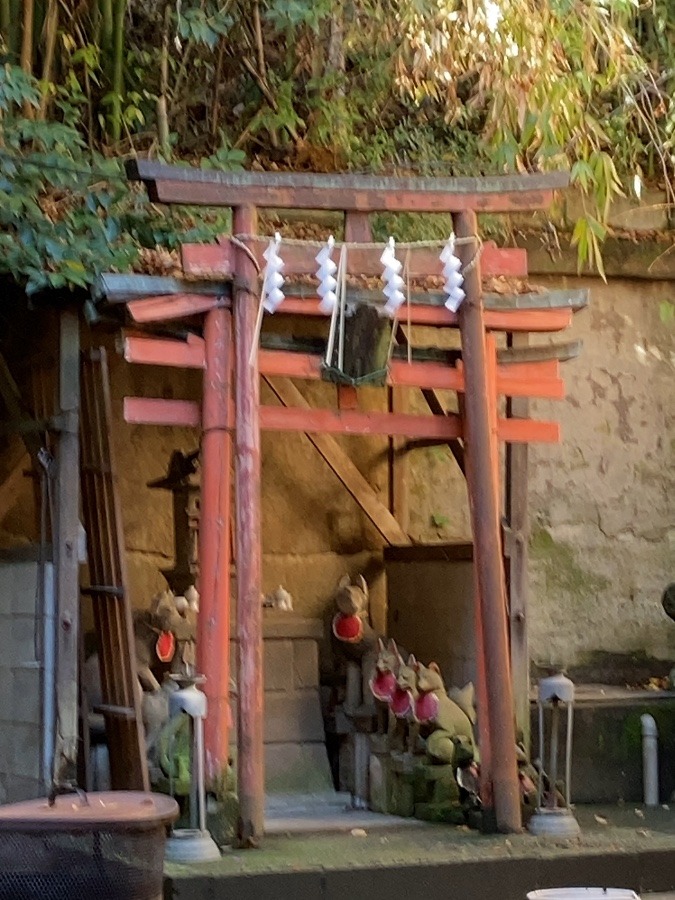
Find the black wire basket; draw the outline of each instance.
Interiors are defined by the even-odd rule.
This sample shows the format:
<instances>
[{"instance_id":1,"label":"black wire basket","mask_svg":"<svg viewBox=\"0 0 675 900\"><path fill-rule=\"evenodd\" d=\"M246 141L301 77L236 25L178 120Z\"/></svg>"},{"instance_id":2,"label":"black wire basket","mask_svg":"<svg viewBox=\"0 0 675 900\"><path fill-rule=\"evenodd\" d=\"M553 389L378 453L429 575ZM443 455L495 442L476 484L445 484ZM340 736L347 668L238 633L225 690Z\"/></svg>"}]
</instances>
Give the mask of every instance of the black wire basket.
<instances>
[{"instance_id":1,"label":"black wire basket","mask_svg":"<svg viewBox=\"0 0 675 900\"><path fill-rule=\"evenodd\" d=\"M178 807L173 799L162 795L121 791L117 792L66 795L58 797L52 806L45 798L0 807L0 900L127 900L160 900L163 895L163 862L167 828L178 816Z\"/></svg>"}]
</instances>

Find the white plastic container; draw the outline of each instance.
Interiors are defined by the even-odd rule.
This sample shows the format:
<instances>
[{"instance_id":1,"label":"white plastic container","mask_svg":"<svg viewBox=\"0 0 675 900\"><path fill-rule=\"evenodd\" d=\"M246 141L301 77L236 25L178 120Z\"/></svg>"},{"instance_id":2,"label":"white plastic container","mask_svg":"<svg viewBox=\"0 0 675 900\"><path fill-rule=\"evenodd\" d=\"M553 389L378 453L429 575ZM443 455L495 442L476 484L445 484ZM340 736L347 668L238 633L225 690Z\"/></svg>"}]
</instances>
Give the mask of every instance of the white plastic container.
<instances>
[{"instance_id":1,"label":"white plastic container","mask_svg":"<svg viewBox=\"0 0 675 900\"><path fill-rule=\"evenodd\" d=\"M639 895L628 889L606 888L582 888L558 888L533 891L527 894L527 900L640 900Z\"/></svg>"}]
</instances>

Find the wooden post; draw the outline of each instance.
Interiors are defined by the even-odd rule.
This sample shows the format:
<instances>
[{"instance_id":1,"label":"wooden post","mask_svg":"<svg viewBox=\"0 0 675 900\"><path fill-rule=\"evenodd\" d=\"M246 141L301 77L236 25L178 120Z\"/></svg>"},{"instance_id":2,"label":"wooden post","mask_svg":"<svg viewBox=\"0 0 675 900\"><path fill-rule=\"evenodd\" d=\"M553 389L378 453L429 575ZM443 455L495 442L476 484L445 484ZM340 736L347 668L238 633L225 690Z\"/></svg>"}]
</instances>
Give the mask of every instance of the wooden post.
<instances>
[{"instance_id":1,"label":"wooden post","mask_svg":"<svg viewBox=\"0 0 675 900\"><path fill-rule=\"evenodd\" d=\"M502 562L498 496L495 487L482 294L475 212L456 213L453 217L457 238L477 237L475 241L460 246L458 251L464 265L466 298L460 309L459 320L465 376L465 402L467 437L472 459L467 471L474 544L474 554L482 612L494 802L497 828L505 833L521 831L521 815L515 744L515 729L507 631L505 582Z\"/></svg>"},{"instance_id":2,"label":"wooden post","mask_svg":"<svg viewBox=\"0 0 675 900\"><path fill-rule=\"evenodd\" d=\"M259 290L256 267L247 254L239 249L235 269L234 294L235 363L236 475L237 634L239 651L238 706L238 775L239 817L237 825L237 842L240 847L254 847L259 844L264 826L263 686L262 604L261 599L261 477L259 411L259 380L257 354L250 358L255 331ZM252 234L256 228L256 213L254 207L237 207L234 211L233 230L235 234Z\"/></svg>"},{"instance_id":3,"label":"wooden post","mask_svg":"<svg viewBox=\"0 0 675 900\"><path fill-rule=\"evenodd\" d=\"M203 424L199 546L200 568L199 572L200 604L197 645L199 671L206 675L205 692L208 699L208 713L205 725L206 776L210 781L225 772L229 761L229 733L231 718L229 701L230 685L230 572L231 442L231 406L233 357L232 320L230 310L218 308L207 312L204 331L206 364L204 379L202 412Z\"/></svg>"},{"instance_id":4,"label":"wooden post","mask_svg":"<svg viewBox=\"0 0 675 900\"><path fill-rule=\"evenodd\" d=\"M56 460L57 470L55 543L57 612L56 661L57 730L53 768L55 784L66 780L66 768L75 763L77 758L78 734L79 584L78 534L79 530L79 439L80 361L79 319L76 312L64 310L60 318L59 388L59 404L61 423Z\"/></svg>"},{"instance_id":5,"label":"wooden post","mask_svg":"<svg viewBox=\"0 0 675 900\"><path fill-rule=\"evenodd\" d=\"M486 664L483 631L483 615L478 572L478 558L474 547L473 558L474 582L474 617L476 668L476 697L478 721L478 736L480 752L480 797L483 810L482 823L482 830L486 832L494 832L494 803L492 781L492 765L490 721L486 675ZM473 522L472 497L469 487L473 480L468 473L471 465L471 449L466 437L467 432L465 395L458 392L458 408L462 419L464 436L463 447L464 474L467 482L467 491L471 518ZM458 370L463 372L462 362L458 361L457 366Z\"/></svg>"},{"instance_id":6,"label":"wooden post","mask_svg":"<svg viewBox=\"0 0 675 900\"><path fill-rule=\"evenodd\" d=\"M506 476L505 480L507 532L507 558L511 662L517 732L521 733L525 748L530 751L530 671L527 612L528 604L528 545L529 533L528 510L528 443L506 443ZM507 398L506 418L527 418L529 414L529 402L527 398ZM509 333L507 338L508 347L523 347L528 345L528 335Z\"/></svg>"}]
</instances>

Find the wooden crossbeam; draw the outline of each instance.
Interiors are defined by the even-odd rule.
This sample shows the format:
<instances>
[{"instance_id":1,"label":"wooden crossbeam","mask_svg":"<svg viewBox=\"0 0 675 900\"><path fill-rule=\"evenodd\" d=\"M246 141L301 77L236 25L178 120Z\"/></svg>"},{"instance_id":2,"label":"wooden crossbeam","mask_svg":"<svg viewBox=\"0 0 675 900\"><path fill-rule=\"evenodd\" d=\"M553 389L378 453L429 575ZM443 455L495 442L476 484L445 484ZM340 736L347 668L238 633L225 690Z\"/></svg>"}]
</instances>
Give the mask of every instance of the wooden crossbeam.
<instances>
[{"instance_id":1,"label":"wooden crossbeam","mask_svg":"<svg viewBox=\"0 0 675 900\"><path fill-rule=\"evenodd\" d=\"M204 244L182 244L181 249L182 266L185 273L191 277L228 279L233 277L237 248L230 243L228 235L220 237L218 243ZM500 248L491 240L482 246L481 258L483 276L507 276L526 279L528 273L526 252L517 248ZM405 257L410 278L418 278L443 275L439 249L424 247L414 247L400 252L401 258ZM314 274L317 267L315 260L317 249L314 245L283 244L284 275L288 280L294 276ZM347 256L348 273L369 277L382 275L381 248L369 247L350 247ZM262 241L250 241L248 245L262 271L265 265L263 254L267 244ZM338 260L340 244L336 243L334 258Z\"/></svg>"},{"instance_id":2,"label":"wooden crossbeam","mask_svg":"<svg viewBox=\"0 0 675 900\"><path fill-rule=\"evenodd\" d=\"M565 386L559 376L559 363L555 360L501 365L497 369L497 393L506 396L563 399ZM203 340L190 335L187 342L156 338L131 336L124 340L124 359L132 363L195 368L205 368ZM393 358L390 362L387 384L392 387L415 387L423 389L464 391L464 374L442 362L409 362ZM258 359L259 369L262 375L309 380L321 379L322 359L319 355L260 349Z\"/></svg>"},{"instance_id":3,"label":"wooden crossbeam","mask_svg":"<svg viewBox=\"0 0 675 900\"><path fill-rule=\"evenodd\" d=\"M156 296L128 302L127 307L134 321L141 323L146 323L185 318L204 313L219 306L230 305L230 301L220 297L200 294L183 293L179 294Z\"/></svg>"},{"instance_id":4,"label":"wooden crossbeam","mask_svg":"<svg viewBox=\"0 0 675 900\"><path fill-rule=\"evenodd\" d=\"M197 402L180 400L172 400L157 398L125 397L123 403L123 414L125 422L132 424L144 424L186 427L198 427L201 422L200 406Z\"/></svg>"},{"instance_id":5,"label":"wooden crossbeam","mask_svg":"<svg viewBox=\"0 0 675 900\"><path fill-rule=\"evenodd\" d=\"M485 308L485 323L488 330L512 332L557 332L567 328L572 324L573 311L566 308L496 310ZM425 306L418 304L412 304L409 311L401 311L401 317L413 325L421 325L435 327L458 327L458 315L441 306ZM319 309L319 299L287 296L278 309L275 315L299 315L325 318L325 314Z\"/></svg>"},{"instance_id":6,"label":"wooden crossbeam","mask_svg":"<svg viewBox=\"0 0 675 900\"><path fill-rule=\"evenodd\" d=\"M307 437L324 460L375 527L387 543L397 545L410 543L409 537L350 458L330 435L323 433L313 434L308 432ZM284 407L300 408L309 411L310 406L296 386L287 379L276 379L272 381L266 378L266 383Z\"/></svg>"},{"instance_id":7,"label":"wooden crossbeam","mask_svg":"<svg viewBox=\"0 0 675 900\"><path fill-rule=\"evenodd\" d=\"M296 431L311 433L394 436L448 440L462 437L461 421L457 415L433 416L367 412L352 410L309 409L262 406L260 410L260 426L262 430L283 431ZM200 425L200 408L197 402L154 398L125 397L124 402L124 419L127 423L191 427ZM555 422L524 419L500 419L498 423L498 436L501 441L557 443L560 439L560 425Z\"/></svg>"},{"instance_id":8,"label":"wooden crossbeam","mask_svg":"<svg viewBox=\"0 0 675 900\"><path fill-rule=\"evenodd\" d=\"M205 369L205 357L204 340L194 335L189 335L186 341L140 336L126 336L124 342L124 357L127 362L152 365L183 368Z\"/></svg>"},{"instance_id":9,"label":"wooden crossbeam","mask_svg":"<svg viewBox=\"0 0 675 900\"><path fill-rule=\"evenodd\" d=\"M283 172L225 172L167 165L147 160L133 159L127 165L127 174L131 179L143 181L152 200L156 202L213 206L254 206L264 208L328 209L365 212L406 211L438 213L471 210L479 212L510 212L546 208L552 203L554 191L569 185L569 174L559 173L471 178L437 178L293 173Z\"/></svg>"}]
</instances>

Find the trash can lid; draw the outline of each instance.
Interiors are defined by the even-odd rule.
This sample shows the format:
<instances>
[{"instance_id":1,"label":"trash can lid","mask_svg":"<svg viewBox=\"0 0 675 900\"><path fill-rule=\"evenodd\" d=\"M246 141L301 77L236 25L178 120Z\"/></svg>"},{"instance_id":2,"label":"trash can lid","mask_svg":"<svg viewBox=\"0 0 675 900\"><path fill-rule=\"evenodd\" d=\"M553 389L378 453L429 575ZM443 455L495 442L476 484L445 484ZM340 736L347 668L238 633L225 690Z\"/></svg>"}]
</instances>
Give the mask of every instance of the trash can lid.
<instances>
[{"instance_id":1,"label":"trash can lid","mask_svg":"<svg viewBox=\"0 0 675 900\"><path fill-rule=\"evenodd\" d=\"M640 900L639 895L629 889L586 887L577 887L575 888L561 888L537 890L527 894L527 900Z\"/></svg>"},{"instance_id":2,"label":"trash can lid","mask_svg":"<svg viewBox=\"0 0 675 900\"><path fill-rule=\"evenodd\" d=\"M97 830L118 831L144 831L170 824L178 818L179 810L176 800L168 796L149 792L111 791L88 793L71 793L57 796L53 806L44 798L0 806L0 831L20 830L25 831L93 831Z\"/></svg>"}]
</instances>

